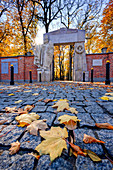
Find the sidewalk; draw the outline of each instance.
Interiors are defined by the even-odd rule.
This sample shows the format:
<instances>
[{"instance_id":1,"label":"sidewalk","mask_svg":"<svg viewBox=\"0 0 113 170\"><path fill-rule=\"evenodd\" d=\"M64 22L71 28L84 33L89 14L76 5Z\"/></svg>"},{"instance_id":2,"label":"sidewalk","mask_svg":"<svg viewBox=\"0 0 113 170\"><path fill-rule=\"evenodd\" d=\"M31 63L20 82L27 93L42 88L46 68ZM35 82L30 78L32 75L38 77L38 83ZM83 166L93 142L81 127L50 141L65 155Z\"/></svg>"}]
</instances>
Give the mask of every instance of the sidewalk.
<instances>
[{"instance_id":1,"label":"sidewalk","mask_svg":"<svg viewBox=\"0 0 113 170\"><path fill-rule=\"evenodd\" d=\"M109 160L113 158L113 130L103 129L97 128L94 123L109 123L113 126L113 100L105 100L99 99L107 93L113 93L113 86L105 86L103 82L102 84L97 83L91 84L92 83L72 82L52 82L50 83L22 84L17 84L13 86L6 85L4 84L0 84L0 122L3 120L7 120L4 124L0 123L0 169L3 170L7 169L8 170L49 170L85 170L112 170L113 166ZM30 132L25 131L26 127L18 127L15 118L19 114L13 113L7 113L4 111L5 107L13 107L22 108L27 105L35 105L31 112L37 113L40 117L40 119L47 119L48 131L52 126L59 127L57 126L64 127L58 122L58 117L65 114L73 116L72 112L65 110L66 111L56 113L56 108L51 107L56 101L45 103L44 100L47 99L55 100L63 99L67 99L69 103L69 106L76 108L78 112L77 117L81 120L77 127L74 131L75 135L76 145L83 149L88 149L96 153L100 157L102 161L98 162L93 162L89 157L85 157L78 155L77 159L73 156L68 156L68 151L64 150L61 157L56 158L51 164L49 155L42 155L38 161L34 156L28 154L28 153L35 152L35 148L41 143L42 139L38 133L38 136L30 135ZM86 134L94 137L105 142L105 144L100 144L96 143L86 144L83 142L83 138L84 134ZM17 153L13 155L9 155L9 150L11 143L18 141L20 142L20 149ZM23 100L16 104L15 101L20 101L18 100Z\"/></svg>"}]
</instances>

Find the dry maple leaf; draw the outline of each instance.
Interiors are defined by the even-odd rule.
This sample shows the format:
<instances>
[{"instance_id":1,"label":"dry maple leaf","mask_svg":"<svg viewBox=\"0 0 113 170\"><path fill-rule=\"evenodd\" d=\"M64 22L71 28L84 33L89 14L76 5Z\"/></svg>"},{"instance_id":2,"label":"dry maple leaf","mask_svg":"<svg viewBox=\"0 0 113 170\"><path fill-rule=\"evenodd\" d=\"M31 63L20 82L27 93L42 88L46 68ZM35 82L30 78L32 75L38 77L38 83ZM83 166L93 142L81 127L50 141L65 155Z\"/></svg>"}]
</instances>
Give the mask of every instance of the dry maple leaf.
<instances>
[{"instance_id":1,"label":"dry maple leaf","mask_svg":"<svg viewBox=\"0 0 113 170\"><path fill-rule=\"evenodd\" d=\"M52 161L59 156L60 156L63 150L63 149L67 149L67 145L65 139L66 138L68 137L68 133L65 127L64 129L63 129L59 127L50 127L52 128L48 131L40 131L40 134L45 140L41 142L42 143L38 145L35 149L36 150L40 153L40 155L46 154L50 154L50 160Z\"/></svg>"},{"instance_id":2,"label":"dry maple leaf","mask_svg":"<svg viewBox=\"0 0 113 170\"><path fill-rule=\"evenodd\" d=\"M84 134L83 142L87 144L88 143L94 143L92 142L97 143L106 143L104 142L99 140L91 136Z\"/></svg>"},{"instance_id":3,"label":"dry maple leaf","mask_svg":"<svg viewBox=\"0 0 113 170\"><path fill-rule=\"evenodd\" d=\"M71 113L73 113L77 114L79 112L75 109L77 108L71 107L68 109Z\"/></svg>"},{"instance_id":4,"label":"dry maple leaf","mask_svg":"<svg viewBox=\"0 0 113 170\"><path fill-rule=\"evenodd\" d=\"M39 160L40 156L35 153L28 153L28 155L32 155L33 156L38 160Z\"/></svg>"},{"instance_id":5,"label":"dry maple leaf","mask_svg":"<svg viewBox=\"0 0 113 170\"><path fill-rule=\"evenodd\" d=\"M77 158L77 154L78 155L86 156L87 154L83 152L81 148L79 146L72 144L74 143L69 143L72 149L73 149L73 153Z\"/></svg>"},{"instance_id":6,"label":"dry maple leaf","mask_svg":"<svg viewBox=\"0 0 113 170\"><path fill-rule=\"evenodd\" d=\"M38 114L34 113L29 113L31 114L23 114L19 116L18 115L15 119L21 124L18 126L25 127L23 126L27 125L31 124L31 122L36 120L39 119L40 116Z\"/></svg>"},{"instance_id":7,"label":"dry maple leaf","mask_svg":"<svg viewBox=\"0 0 113 170\"><path fill-rule=\"evenodd\" d=\"M107 123L96 123L95 126L97 126L99 128L103 128L113 130L113 126L111 124Z\"/></svg>"},{"instance_id":8,"label":"dry maple leaf","mask_svg":"<svg viewBox=\"0 0 113 170\"><path fill-rule=\"evenodd\" d=\"M17 100L19 101L15 101L15 104L17 104L23 101L21 100Z\"/></svg>"},{"instance_id":9,"label":"dry maple leaf","mask_svg":"<svg viewBox=\"0 0 113 170\"><path fill-rule=\"evenodd\" d=\"M51 99L45 99L44 102L47 103L54 101Z\"/></svg>"},{"instance_id":10,"label":"dry maple leaf","mask_svg":"<svg viewBox=\"0 0 113 170\"><path fill-rule=\"evenodd\" d=\"M57 112L60 112L66 110L64 109L68 110L69 108L69 104L66 99L60 99L57 103L52 106L53 108L57 108Z\"/></svg>"},{"instance_id":11,"label":"dry maple leaf","mask_svg":"<svg viewBox=\"0 0 113 170\"><path fill-rule=\"evenodd\" d=\"M11 143L11 148L8 150L10 151L9 154L12 155L18 152L20 148L20 142L16 141L16 142Z\"/></svg>"},{"instance_id":12,"label":"dry maple leaf","mask_svg":"<svg viewBox=\"0 0 113 170\"><path fill-rule=\"evenodd\" d=\"M65 125L69 130L71 130L75 129L77 125L77 121L80 121L76 116L64 115L61 116L57 119L61 122L60 123L66 124Z\"/></svg>"},{"instance_id":13,"label":"dry maple leaf","mask_svg":"<svg viewBox=\"0 0 113 170\"><path fill-rule=\"evenodd\" d=\"M32 110L35 106L33 105L26 105L24 108L24 110L27 110L28 112Z\"/></svg>"},{"instance_id":14,"label":"dry maple leaf","mask_svg":"<svg viewBox=\"0 0 113 170\"><path fill-rule=\"evenodd\" d=\"M47 124L44 122L47 120L42 119L44 120L38 120L34 121L28 126L27 127L26 131L27 129L29 133L30 131L30 134L38 136L37 135L37 131L40 130L44 130L48 128Z\"/></svg>"},{"instance_id":15,"label":"dry maple leaf","mask_svg":"<svg viewBox=\"0 0 113 170\"><path fill-rule=\"evenodd\" d=\"M17 112L17 108L15 107L9 108L11 107L5 107L5 111L11 113Z\"/></svg>"},{"instance_id":16,"label":"dry maple leaf","mask_svg":"<svg viewBox=\"0 0 113 170\"><path fill-rule=\"evenodd\" d=\"M84 152L86 152L91 159L95 162L98 162L102 160L95 154L95 153L90 150L84 150Z\"/></svg>"}]
</instances>

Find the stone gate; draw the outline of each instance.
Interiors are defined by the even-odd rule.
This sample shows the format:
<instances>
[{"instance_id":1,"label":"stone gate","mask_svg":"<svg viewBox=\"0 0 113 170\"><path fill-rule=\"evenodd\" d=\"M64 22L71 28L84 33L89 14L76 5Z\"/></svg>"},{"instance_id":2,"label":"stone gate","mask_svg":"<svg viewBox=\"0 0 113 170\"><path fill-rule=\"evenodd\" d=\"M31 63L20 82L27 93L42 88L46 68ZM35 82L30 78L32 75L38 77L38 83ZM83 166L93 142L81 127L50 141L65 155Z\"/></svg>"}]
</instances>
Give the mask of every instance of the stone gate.
<instances>
[{"instance_id":1,"label":"stone gate","mask_svg":"<svg viewBox=\"0 0 113 170\"><path fill-rule=\"evenodd\" d=\"M39 47L40 45L37 46L34 54L35 56L34 64L38 64L36 65L40 68L38 70L37 68L38 76L38 82L39 80L39 74L41 74L41 81L50 81L53 79L54 65L54 60L52 56L54 55L54 45L74 45L74 49L73 64L73 71L72 80L77 81L83 81L83 72L85 72L85 79L87 82L89 77L89 73L87 70L86 55L84 46L85 40L85 31L83 30L73 29L61 28L61 29L51 32L47 33L43 35L44 45L43 43L42 47Z\"/></svg>"}]
</instances>

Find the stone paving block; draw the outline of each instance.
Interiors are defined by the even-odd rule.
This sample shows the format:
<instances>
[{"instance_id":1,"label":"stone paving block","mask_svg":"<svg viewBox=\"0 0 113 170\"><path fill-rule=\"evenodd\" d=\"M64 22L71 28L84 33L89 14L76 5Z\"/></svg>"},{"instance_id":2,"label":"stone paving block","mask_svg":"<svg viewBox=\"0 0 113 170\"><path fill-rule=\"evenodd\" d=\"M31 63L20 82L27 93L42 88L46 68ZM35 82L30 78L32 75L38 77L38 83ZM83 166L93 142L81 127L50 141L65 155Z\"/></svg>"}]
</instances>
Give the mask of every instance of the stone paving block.
<instances>
[{"instance_id":1,"label":"stone paving block","mask_svg":"<svg viewBox=\"0 0 113 170\"><path fill-rule=\"evenodd\" d=\"M21 147L24 148L35 149L37 145L39 145L41 142L41 138L38 131L37 136L33 135L32 136L29 132L25 132L25 133L22 137L19 142L21 143Z\"/></svg>"},{"instance_id":2,"label":"stone paving block","mask_svg":"<svg viewBox=\"0 0 113 170\"><path fill-rule=\"evenodd\" d=\"M47 106L47 110L45 111L54 113L58 110L56 108L52 108L51 106Z\"/></svg>"},{"instance_id":3,"label":"stone paving block","mask_svg":"<svg viewBox=\"0 0 113 170\"><path fill-rule=\"evenodd\" d=\"M85 111L83 107L71 104L73 105L70 106L76 108L76 110L80 113L84 113Z\"/></svg>"},{"instance_id":4,"label":"stone paving block","mask_svg":"<svg viewBox=\"0 0 113 170\"><path fill-rule=\"evenodd\" d=\"M87 144L86 145L83 141L84 134L86 134L96 138L93 132L93 130L89 129L84 129L80 128L82 129L76 129L74 130L75 136L75 141L76 139L75 144L76 145L77 145L83 149L88 149L94 152L98 155L103 155L104 154L101 144L95 143Z\"/></svg>"},{"instance_id":5,"label":"stone paving block","mask_svg":"<svg viewBox=\"0 0 113 170\"><path fill-rule=\"evenodd\" d=\"M50 126L52 125L54 118L55 120L56 114L51 113L47 112L45 113L38 113L38 114L40 117L40 119L47 119L46 123Z\"/></svg>"},{"instance_id":6,"label":"stone paving block","mask_svg":"<svg viewBox=\"0 0 113 170\"><path fill-rule=\"evenodd\" d=\"M16 142L17 139L18 139L18 138L24 130L24 128L22 128L15 125L9 125L3 129L3 131L0 133L1 136L2 135L5 134L5 136L3 136L0 138L0 144L4 144L4 145L10 145L12 142ZM12 129L9 133L6 134L5 133L8 132L10 129ZM14 129L12 129L13 127Z\"/></svg>"},{"instance_id":7,"label":"stone paving block","mask_svg":"<svg viewBox=\"0 0 113 170\"><path fill-rule=\"evenodd\" d=\"M32 110L32 112L45 112L47 108L47 106L35 106Z\"/></svg>"},{"instance_id":8,"label":"stone paving block","mask_svg":"<svg viewBox=\"0 0 113 170\"><path fill-rule=\"evenodd\" d=\"M95 122L94 121L91 117L89 113L78 113L77 115L78 119L82 120L79 122L80 126L80 127L84 125L93 126L95 126Z\"/></svg>"},{"instance_id":9,"label":"stone paving block","mask_svg":"<svg viewBox=\"0 0 113 170\"><path fill-rule=\"evenodd\" d=\"M13 113L4 113L0 116L0 120L7 120L6 124L7 123L11 123L12 120L13 122L14 118L19 114Z\"/></svg>"},{"instance_id":10,"label":"stone paving block","mask_svg":"<svg viewBox=\"0 0 113 170\"><path fill-rule=\"evenodd\" d=\"M97 131L96 131L99 137L99 139L104 141L106 143L104 144L108 151L108 153L112 155L113 158L113 131L112 130L102 129Z\"/></svg>"},{"instance_id":11,"label":"stone paving block","mask_svg":"<svg viewBox=\"0 0 113 170\"><path fill-rule=\"evenodd\" d=\"M75 169L73 165L74 164L71 164L68 160L64 160L64 159L60 157L61 158L56 158L51 164L50 166L50 160L49 155L44 155L39 159L38 163L37 168L36 170L74 170Z\"/></svg>"},{"instance_id":12,"label":"stone paving block","mask_svg":"<svg viewBox=\"0 0 113 170\"><path fill-rule=\"evenodd\" d=\"M106 113L107 114L103 113L104 114L99 113L97 114L91 114L91 115L94 119L96 122L97 123L108 123L108 122L113 125L113 120L110 115L109 115Z\"/></svg>"},{"instance_id":13,"label":"stone paving block","mask_svg":"<svg viewBox=\"0 0 113 170\"><path fill-rule=\"evenodd\" d=\"M25 105L30 105L35 104L35 101L29 100L27 100L27 101L22 104Z\"/></svg>"},{"instance_id":14,"label":"stone paving block","mask_svg":"<svg viewBox=\"0 0 113 170\"><path fill-rule=\"evenodd\" d=\"M94 105L89 106L85 107L85 109L88 113L95 114L102 114L104 112L102 108L99 106L94 107L96 106Z\"/></svg>"},{"instance_id":15,"label":"stone paving block","mask_svg":"<svg viewBox=\"0 0 113 170\"><path fill-rule=\"evenodd\" d=\"M98 106L98 104L94 101L83 101L83 103L87 106L92 106L93 105Z\"/></svg>"},{"instance_id":16,"label":"stone paving block","mask_svg":"<svg viewBox=\"0 0 113 170\"><path fill-rule=\"evenodd\" d=\"M112 170L113 166L107 159L104 160L103 158L102 162L100 162L94 163L89 157L85 157L79 156L77 158L76 164L77 170Z\"/></svg>"},{"instance_id":17,"label":"stone paving block","mask_svg":"<svg viewBox=\"0 0 113 170\"><path fill-rule=\"evenodd\" d=\"M40 102L36 102L35 104L36 108L38 106L45 106L47 104L45 102L39 101Z\"/></svg>"},{"instance_id":18,"label":"stone paving block","mask_svg":"<svg viewBox=\"0 0 113 170\"><path fill-rule=\"evenodd\" d=\"M0 157L3 159L0 159L0 169L3 170L13 170L11 169L16 170L33 170L34 164L34 159L36 159L32 156L27 154L19 155L20 154L13 155L9 155L9 151L4 151Z\"/></svg>"}]
</instances>

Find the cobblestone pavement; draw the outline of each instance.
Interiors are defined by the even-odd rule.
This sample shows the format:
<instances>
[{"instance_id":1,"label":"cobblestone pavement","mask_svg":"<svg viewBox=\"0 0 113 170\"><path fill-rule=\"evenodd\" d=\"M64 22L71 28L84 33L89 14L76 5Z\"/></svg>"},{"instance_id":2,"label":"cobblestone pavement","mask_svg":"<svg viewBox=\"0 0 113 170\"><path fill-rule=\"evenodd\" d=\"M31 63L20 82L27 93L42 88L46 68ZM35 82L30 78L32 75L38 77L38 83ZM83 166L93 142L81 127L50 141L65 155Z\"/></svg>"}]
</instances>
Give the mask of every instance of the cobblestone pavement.
<instances>
[{"instance_id":1,"label":"cobblestone pavement","mask_svg":"<svg viewBox=\"0 0 113 170\"><path fill-rule=\"evenodd\" d=\"M0 169L7 170L43 170L49 170L53 169L62 170L75 170L73 169L82 170L112 170L113 166L109 160L107 159L108 155L112 160L113 156L113 130L100 129L95 126L95 123L109 123L113 126L113 100L108 101L100 99L107 92L113 92L113 86L108 86L96 84L85 83L63 82L53 82L49 83L24 84L18 84L11 86L4 84L0 84L0 120L7 120L5 123L0 125ZM35 106L31 111L39 114L41 119L47 119L49 130L51 126L60 126L62 127L58 120L58 117L65 114L74 115L68 111L60 112L57 114L55 113L56 109L51 107L55 102L51 102L47 103L44 102L45 99L69 99L69 106L75 107L78 112L77 117L81 120L78 125L77 129L74 130L75 134L76 140L75 144L79 146L83 149L89 149L96 153L103 161L96 163L92 161L89 157L78 156L77 159L73 156L69 157L66 150L64 150L61 156L50 163L49 155L42 155L38 161L34 156L27 154L33 152L38 144L41 143L41 137L32 135L25 131L25 126L24 128L16 126L17 122L15 118L18 114L9 113L5 113L4 109L8 106L11 107L17 106L17 108L22 108L28 104L34 104ZM105 142L105 144L96 144L98 143L87 144L83 143L83 137L84 133L94 137ZM12 142L16 142L18 140L21 144L20 150L14 155L9 155L9 149ZM15 101L19 101L17 100L21 100L23 101L15 105ZM38 93L39 95L34 96L33 93ZM13 93L14 95L8 96Z\"/></svg>"}]
</instances>

